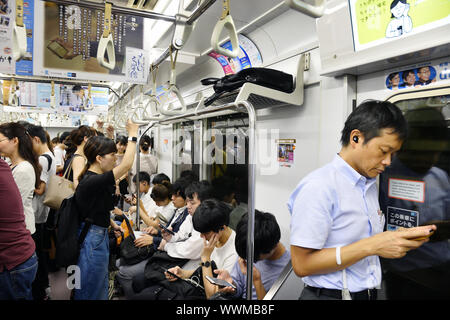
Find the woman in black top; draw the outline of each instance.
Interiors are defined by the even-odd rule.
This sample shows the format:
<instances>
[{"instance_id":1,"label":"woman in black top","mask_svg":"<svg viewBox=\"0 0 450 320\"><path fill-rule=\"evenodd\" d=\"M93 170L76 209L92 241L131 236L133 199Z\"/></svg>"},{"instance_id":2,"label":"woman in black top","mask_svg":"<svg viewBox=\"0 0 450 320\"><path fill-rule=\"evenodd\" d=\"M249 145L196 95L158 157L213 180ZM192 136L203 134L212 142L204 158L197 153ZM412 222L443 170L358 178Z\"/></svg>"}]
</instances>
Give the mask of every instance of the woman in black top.
<instances>
[{"instance_id":1,"label":"woman in black top","mask_svg":"<svg viewBox=\"0 0 450 320\"><path fill-rule=\"evenodd\" d=\"M83 229L85 219L90 218L92 222L86 237L81 247L78 263L80 270L80 287L76 288L74 298L78 300L108 300L108 272L109 252L108 227L110 226L116 231L120 230L119 226L110 219L110 212L113 208L113 197L115 190L115 180L124 175L131 167L134 159L136 148L135 140L128 143L123 160L119 166L115 167L117 149L113 140L100 136L93 136L87 141L83 151L88 162L79 177L80 181L75 193L75 198L82 220L79 232ZM139 126L128 120L127 129L130 138L137 137Z\"/></svg>"}]
</instances>

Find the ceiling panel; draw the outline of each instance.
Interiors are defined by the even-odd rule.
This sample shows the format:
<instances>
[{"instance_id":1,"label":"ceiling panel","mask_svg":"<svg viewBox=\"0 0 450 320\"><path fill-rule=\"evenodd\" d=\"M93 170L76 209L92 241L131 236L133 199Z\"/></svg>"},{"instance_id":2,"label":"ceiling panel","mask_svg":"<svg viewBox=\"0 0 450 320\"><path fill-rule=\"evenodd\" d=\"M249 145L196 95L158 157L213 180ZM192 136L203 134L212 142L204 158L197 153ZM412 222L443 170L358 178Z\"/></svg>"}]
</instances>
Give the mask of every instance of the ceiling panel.
<instances>
[{"instance_id":1,"label":"ceiling panel","mask_svg":"<svg viewBox=\"0 0 450 320\"><path fill-rule=\"evenodd\" d=\"M198 20L195 28L188 40L182 51L196 54L200 54L211 47L210 42L213 29L221 15L222 9L222 0L217 0ZM245 26L249 23L281 3L285 2L282 0L230 0L230 12L237 30ZM155 47L166 48L171 41L173 32L173 26L165 34L157 43ZM227 34L223 32L220 39L222 40L226 38ZM283 11L288 10L287 6L283 5Z\"/></svg>"}]
</instances>

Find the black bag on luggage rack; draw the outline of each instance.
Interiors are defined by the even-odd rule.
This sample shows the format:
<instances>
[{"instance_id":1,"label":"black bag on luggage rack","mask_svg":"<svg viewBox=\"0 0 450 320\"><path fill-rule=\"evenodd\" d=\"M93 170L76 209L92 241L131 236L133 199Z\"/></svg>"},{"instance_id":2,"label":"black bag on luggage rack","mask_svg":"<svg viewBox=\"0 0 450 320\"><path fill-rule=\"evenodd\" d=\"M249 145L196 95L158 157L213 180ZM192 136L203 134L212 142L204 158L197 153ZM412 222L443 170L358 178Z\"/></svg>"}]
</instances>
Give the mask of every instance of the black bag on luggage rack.
<instances>
[{"instance_id":1,"label":"black bag on luggage rack","mask_svg":"<svg viewBox=\"0 0 450 320\"><path fill-rule=\"evenodd\" d=\"M294 83L292 75L277 70L265 68L248 68L242 70L235 74L225 76L221 78L210 78L202 79L201 82L204 85L209 85L214 84L213 88L215 93L204 101L205 106L210 105L224 93L233 91L241 87L244 83L248 82L273 89L288 93L292 93L294 90Z\"/></svg>"}]
</instances>

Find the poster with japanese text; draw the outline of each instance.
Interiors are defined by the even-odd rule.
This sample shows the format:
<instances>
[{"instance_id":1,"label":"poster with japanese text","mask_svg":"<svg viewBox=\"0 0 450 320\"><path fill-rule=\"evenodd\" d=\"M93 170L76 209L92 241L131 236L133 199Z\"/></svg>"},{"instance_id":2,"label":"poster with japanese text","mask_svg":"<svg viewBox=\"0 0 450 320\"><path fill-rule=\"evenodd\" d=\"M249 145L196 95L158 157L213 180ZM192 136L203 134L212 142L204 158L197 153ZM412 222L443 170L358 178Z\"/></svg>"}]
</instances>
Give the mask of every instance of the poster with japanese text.
<instances>
[{"instance_id":1,"label":"poster with japanese text","mask_svg":"<svg viewBox=\"0 0 450 320\"><path fill-rule=\"evenodd\" d=\"M14 60L12 54L12 47L13 43L12 40L14 20L15 9L15 1L9 0L2 0L0 3L0 73L14 74Z\"/></svg>"},{"instance_id":2,"label":"poster with japanese text","mask_svg":"<svg viewBox=\"0 0 450 320\"><path fill-rule=\"evenodd\" d=\"M150 59L148 51L130 47L126 47L126 78L127 82L135 83L146 84L148 79L150 64Z\"/></svg>"},{"instance_id":3,"label":"poster with japanese text","mask_svg":"<svg viewBox=\"0 0 450 320\"><path fill-rule=\"evenodd\" d=\"M349 4L351 16L354 45L355 52L361 50L432 29L444 25L450 24L450 0L349 0Z\"/></svg>"},{"instance_id":4,"label":"poster with japanese text","mask_svg":"<svg viewBox=\"0 0 450 320\"><path fill-rule=\"evenodd\" d=\"M23 22L26 29L27 39L27 50L24 57L20 60L16 62L15 70L17 75L32 76L33 74L33 55L34 43L33 39L34 31L34 8L35 0L23 0Z\"/></svg>"},{"instance_id":5,"label":"poster with japanese text","mask_svg":"<svg viewBox=\"0 0 450 320\"><path fill-rule=\"evenodd\" d=\"M144 18L112 13L111 18L111 31L115 58L112 62L112 57L106 54L102 56L105 62L114 63L114 67L111 69L99 63L97 59L97 53L100 42L105 41L103 36L104 26L104 10L96 10L74 5L65 6L43 1L39 1L36 5L36 15L43 16L45 23L36 25L35 38L39 45L35 50L35 73L39 75L91 80L126 81L126 48L131 47L139 49L143 49L144 33Z\"/></svg>"}]
</instances>

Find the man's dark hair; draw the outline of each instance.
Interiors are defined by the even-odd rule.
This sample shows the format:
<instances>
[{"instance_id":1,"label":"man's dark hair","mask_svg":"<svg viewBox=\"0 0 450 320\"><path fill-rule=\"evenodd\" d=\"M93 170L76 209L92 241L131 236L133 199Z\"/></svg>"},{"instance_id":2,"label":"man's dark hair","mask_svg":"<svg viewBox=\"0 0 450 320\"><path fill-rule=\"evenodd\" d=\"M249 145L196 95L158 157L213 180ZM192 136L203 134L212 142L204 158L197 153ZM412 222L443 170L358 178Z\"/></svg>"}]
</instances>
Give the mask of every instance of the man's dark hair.
<instances>
[{"instance_id":1,"label":"man's dark hair","mask_svg":"<svg viewBox=\"0 0 450 320\"><path fill-rule=\"evenodd\" d=\"M141 171L140 173L139 171L139 179L140 183L146 181L150 186L150 175L146 172L145 171ZM135 184L137 179L137 174L135 174L132 180Z\"/></svg>"},{"instance_id":2,"label":"man's dark hair","mask_svg":"<svg viewBox=\"0 0 450 320\"><path fill-rule=\"evenodd\" d=\"M123 135L120 135L116 137L116 141L115 142L116 144L120 143L122 145L127 145L128 143L128 139L127 137Z\"/></svg>"},{"instance_id":3,"label":"man's dark hair","mask_svg":"<svg viewBox=\"0 0 450 320\"><path fill-rule=\"evenodd\" d=\"M180 178L184 178L188 179L192 182L197 181L199 181L199 178L197 174L191 170L185 170L180 173Z\"/></svg>"},{"instance_id":4,"label":"man's dark hair","mask_svg":"<svg viewBox=\"0 0 450 320\"><path fill-rule=\"evenodd\" d=\"M159 173L153 177L152 184L156 185L157 184L162 184L164 180L170 183L170 179L167 175L163 173Z\"/></svg>"},{"instance_id":5,"label":"man's dark hair","mask_svg":"<svg viewBox=\"0 0 450 320\"><path fill-rule=\"evenodd\" d=\"M193 199L194 194L198 194L197 195L198 200L203 201L212 197L212 188L210 183L206 180L201 180L203 181L195 181L193 182L186 188L185 193L186 197Z\"/></svg>"},{"instance_id":6,"label":"man's dark hair","mask_svg":"<svg viewBox=\"0 0 450 320\"><path fill-rule=\"evenodd\" d=\"M172 186L172 194L175 195L181 196L184 199L186 199L186 196L185 191L191 182L189 179L183 178L179 178L179 179L175 181L175 182Z\"/></svg>"},{"instance_id":7,"label":"man's dark hair","mask_svg":"<svg viewBox=\"0 0 450 320\"><path fill-rule=\"evenodd\" d=\"M59 137L59 143L64 143L64 141L70 134L70 132L66 131L62 133Z\"/></svg>"},{"instance_id":8,"label":"man's dark hair","mask_svg":"<svg viewBox=\"0 0 450 320\"><path fill-rule=\"evenodd\" d=\"M47 142L46 134L45 131L42 126L32 125L34 124L27 123L27 124L23 126L25 127L31 137L38 137L41 141L41 143L46 144Z\"/></svg>"},{"instance_id":9,"label":"man's dark hair","mask_svg":"<svg viewBox=\"0 0 450 320\"><path fill-rule=\"evenodd\" d=\"M341 141L342 146L346 146L349 145L351 132L356 129L360 131L364 136L364 144L366 144L372 139L379 136L382 129L392 129L392 134L397 134L400 140L404 141L407 135L407 123L400 109L392 103L385 101L369 100L362 103L350 114L345 123L344 129L342 130Z\"/></svg>"},{"instance_id":10,"label":"man's dark hair","mask_svg":"<svg viewBox=\"0 0 450 320\"><path fill-rule=\"evenodd\" d=\"M213 196L215 198L221 201L224 201L226 197L230 197L234 192L235 194L234 187L234 182L232 178L227 176L222 176L212 180Z\"/></svg>"},{"instance_id":11,"label":"man's dark hair","mask_svg":"<svg viewBox=\"0 0 450 320\"><path fill-rule=\"evenodd\" d=\"M266 254L273 250L280 240L281 236L280 228L276 220L275 216L270 213L255 210L254 240L254 261L257 262L261 254ZM248 213L245 213L237 225L236 230L235 246L237 254L242 258L246 260L247 258L247 243L248 221Z\"/></svg>"},{"instance_id":12,"label":"man's dark hair","mask_svg":"<svg viewBox=\"0 0 450 320\"><path fill-rule=\"evenodd\" d=\"M229 222L229 217L231 209L229 206L222 202L215 199L208 199L203 201L196 210L193 216L193 225L195 230L201 233L206 233L211 231L215 232L219 232L223 225L228 226Z\"/></svg>"}]
</instances>

